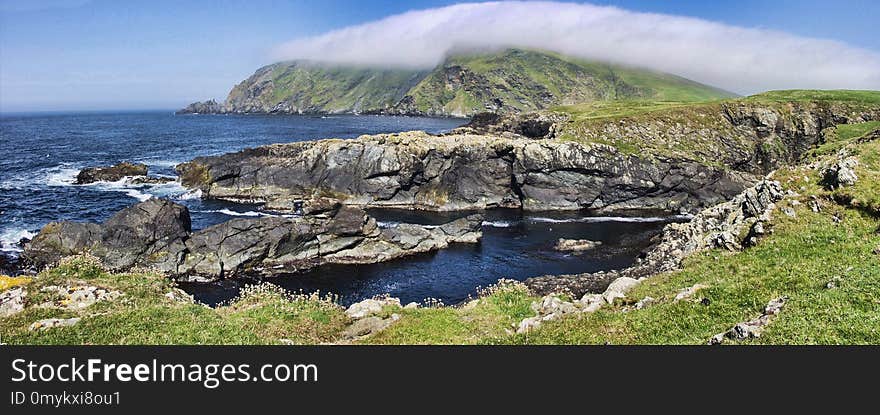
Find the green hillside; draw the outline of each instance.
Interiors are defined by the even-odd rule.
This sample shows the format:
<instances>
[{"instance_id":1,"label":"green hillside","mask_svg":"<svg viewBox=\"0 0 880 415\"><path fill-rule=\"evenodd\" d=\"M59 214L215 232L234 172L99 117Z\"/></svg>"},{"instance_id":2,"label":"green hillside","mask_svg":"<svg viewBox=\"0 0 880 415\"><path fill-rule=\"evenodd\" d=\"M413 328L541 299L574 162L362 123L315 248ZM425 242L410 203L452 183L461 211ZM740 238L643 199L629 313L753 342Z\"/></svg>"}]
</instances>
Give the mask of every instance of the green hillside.
<instances>
[{"instance_id":1,"label":"green hillside","mask_svg":"<svg viewBox=\"0 0 880 415\"><path fill-rule=\"evenodd\" d=\"M509 49L502 52L453 56L431 71L343 66L333 66L303 61L280 62L261 68L253 75L233 88L223 104L195 103L180 112L263 113L381 113L415 115L467 116L486 111L510 113L539 110L562 105L628 100L694 102L730 97L730 93L670 74L572 58L549 52L517 49Z\"/></svg>"},{"instance_id":2,"label":"green hillside","mask_svg":"<svg viewBox=\"0 0 880 415\"><path fill-rule=\"evenodd\" d=\"M331 67L309 62L281 62L261 68L254 75L234 87L227 98L226 106L233 112L343 113L389 108L395 104L424 76L424 72L401 70L378 70L369 68L349 67Z\"/></svg>"},{"instance_id":3,"label":"green hillside","mask_svg":"<svg viewBox=\"0 0 880 415\"><path fill-rule=\"evenodd\" d=\"M499 53L452 57L433 71L408 94L413 98L406 108L410 112L437 114L467 115L482 111L518 112L542 109L553 106L605 101L644 99L656 101L702 101L729 97L733 94L673 75L657 72L571 58L553 53L515 49L510 49Z\"/></svg>"}]
</instances>

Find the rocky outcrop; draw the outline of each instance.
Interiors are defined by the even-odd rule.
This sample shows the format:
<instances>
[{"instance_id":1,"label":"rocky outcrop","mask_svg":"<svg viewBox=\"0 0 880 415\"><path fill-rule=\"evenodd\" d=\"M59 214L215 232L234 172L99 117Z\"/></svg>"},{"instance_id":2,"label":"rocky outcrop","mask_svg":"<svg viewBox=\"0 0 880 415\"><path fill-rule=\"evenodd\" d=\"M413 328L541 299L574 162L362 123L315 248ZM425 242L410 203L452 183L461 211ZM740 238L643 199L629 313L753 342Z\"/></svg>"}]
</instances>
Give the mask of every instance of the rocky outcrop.
<instances>
[{"instance_id":1,"label":"rocky outcrop","mask_svg":"<svg viewBox=\"0 0 880 415\"><path fill-rule=\"evenodd\" d=\"M122 162L115 165L106 167L91 167L81 170L76 177L76 184L80 185L84 184L88 184L96 182L115 182L127 177L146 176L149 169L145 164Z\"/></svg>"},{"instance_id":2,"label":"rocky outcrop","mask_svg":"<svg viewBox=\"0 0 880 415\"><path fill-rule=\"evenodd\" d=\"M729 340L740 341L750 339L759 338L764 330L781 311L788 299L787 297L781 297L776 299L771 300L764 309L762 314L758 317L754 319L736 324L735 326L726 332L717 334L708 341L708 345L717 345Z\"/></svg>"},{"instance_id":3,"label":"rocky outcrop","mask_svg":"<svg viewBox=\"0 0 880 415\"><path fill-rule=\"evenodd\" d=\"M781 185L774 181L762 181L755 186L750 188L728 201L706 209L695 215L691 221L686 223L671 223L664 228L658 242L652 246L634 266L622 270L587 274L535 277L524 282L534 293L545 294L564 292L579 296L593 292L602 292L616 280L624 277L639 280L660 273L678 269L684 259L695 253L714 248L739 249L746 243L754 243L751 239L760 237L765 228L769 228L770 213L784 196ZM761 228L762 232L757 232L755 228Z\"/></svg>"},{"instance_id":4,"label":"rocky outcrop","mask_svg":"<svg viewBox=\"0 0 880 415\"><path fill-rule=\"evenodd\" d=\"M192 103L175 113L179 115L186 114L215 114L224 112L224 106L213 99L205 101Z\"/></svg>"},{"instance_id":5,"label":"rocky outcrop","mask_svg":"<svg viewBox=\"0 0 880 415\"><path fill-rule=\"evenodd\" d=\"M560 127L570 120L570 116L562 113L545 112L533 112L518 114L501 114L489 112L475 114L467 124L454 130L453 133L464 134L511 136L520 136L535 139L548 139L555 138Z\"/></svg>"},{"instance_id":6,"label":"rocky outcrop","mask_svg":"<svg viewBox=\"0 0 880 415\"><path fill-rule=\"evenodd\" d=\"M66 256L88 251L102 260L112 270L122 270L137 267L151 268L187 280L209 280L231 277L291 273L327 263L356 264L373 263L444 248L451 243L474 243L480 239L482 216L474 215L437 226L424 226L405 224L381 230L374 219L358 208L340 206L334 211L318 216L242 218L232 220L192 233L187 208L166 200L152 199L124 209L102 224L64 222L47 224L36 237L25 246L24 257L40 267L51 264Z\"/></svg>"},{"instance_id":7,"label":"rocky outcrop","mask_svg":"<svg viewBox=\"0 0 880 415\"><path fill-rule=\"evenodd\" d=\"M858 160L854 157L850 157L836 162L824 171L824 182L826 186L833 189L841 187L852 186L857 182L858 178L854 170L858 165Z\"/></svg>"},{"instance_id":8,"label":"rocky outcrop","mask_svg":"<svg viewBox=\"0 0 880 415\"><path fill-rule=\"evenodd\" d=\"M236 201L265 202L274 207L294 206L318 198L333 198L346 205L364 207L389 207L445 211L494 208L522 208L528 210L625 209L629 208L663 210L672 212L691 211L730 199L756 179L751 176L704 165L693 161L661 158L647 159L625 155L608 145L517 138L465 135L431 136L422 131L361 137L353 140L327 140L271 145L220 156L198 158L177 167L183 186L200 189L205 197Z\"/></svg>"}]
</instances>

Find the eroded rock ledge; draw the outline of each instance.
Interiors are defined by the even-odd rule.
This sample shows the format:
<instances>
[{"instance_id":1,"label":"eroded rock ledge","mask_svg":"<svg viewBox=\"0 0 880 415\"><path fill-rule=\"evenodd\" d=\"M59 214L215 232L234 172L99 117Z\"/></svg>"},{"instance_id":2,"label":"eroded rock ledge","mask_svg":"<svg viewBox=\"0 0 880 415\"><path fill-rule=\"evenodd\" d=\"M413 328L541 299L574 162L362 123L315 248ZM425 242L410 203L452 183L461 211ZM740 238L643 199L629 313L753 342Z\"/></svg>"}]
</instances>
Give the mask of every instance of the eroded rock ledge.
<instances>
[{"instance_id":1,"label":"eroded rock ledge","mask_svg":"<svg viewBox=\"0 0 880 415\"><path fill-rule=\"evenodd\" d=\"M457 242L474 243L481 238L481 215L473 215L438 226L401 225L381 230L375 220L361 209L336 205L323 214L312 216L245 218L235 219L192 233L189 212L185 207L163 199L152 199L124 209L102 224L65 222L47 224L25 247L23 256L37 266L49 265L63 257L88 251L102 260L105 265L114 270L125 270L134 267L150 268L184 280L210 280L248 275L270 275L300 271L325 263L358 264L381 262L408 255L436 250Z\"/></svg>"},{"instance_id":2,"label":"eroded rock ledge","mask_svg":"<svg viewBox=\"0 0 880 415\"><path fill-rule=\"evenodd\" d=\"M695 161L657 157L648 159L625 155L609 145L473 135L432 136L420 131L396 134L365 136L352 140L327 140L271 145L220 156L198 158L177 167L184 186L200 189L206 197L235 201L265 202L273 210L291 210L322 197L329 197L351 206L405 208L442 211L480 209L499 207L532 210L566 210L587 209L610 210L631 208L687 212L728 200L756 180L752 175L704 165Z\"/></svg>"}]
</instances>

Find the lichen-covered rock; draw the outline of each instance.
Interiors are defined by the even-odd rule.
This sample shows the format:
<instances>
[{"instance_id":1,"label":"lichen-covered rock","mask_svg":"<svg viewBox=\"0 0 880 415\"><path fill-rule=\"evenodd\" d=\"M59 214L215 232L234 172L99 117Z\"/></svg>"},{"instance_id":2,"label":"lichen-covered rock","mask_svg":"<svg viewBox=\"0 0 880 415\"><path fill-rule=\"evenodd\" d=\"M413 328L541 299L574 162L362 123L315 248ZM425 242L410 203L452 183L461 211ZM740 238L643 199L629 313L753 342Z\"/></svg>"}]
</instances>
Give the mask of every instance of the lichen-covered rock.
<instances>
[{"instance_id":1,"label":"lichen-covered rock","mask_svg":"<svg viewBox=\"0 0 880 415\"><path fill-rule=\"evenodd\" d=\"M46 319L40 320L31 324L28 329L31 331L41 330L45 330L53 328L62 327L69 327L74 325L78 323L82 318L73 318L63 319L55 318Z\"/></svg>"},{"instance_id":2,"label":"lichen-covered rock","mask_svg":"<svg viewBox=\"0 0 880 415\"><path fill-rule=\"evenodd\" d=\"M16 287L3 291L0 295L0 317L7 317L15 314L23 310L25 306L25 299L27 295L27 291L22 287Z\"/></svg>"},{"instance_id":3,"label":"lichen-covered rock","mask_svg":"<svg viewBox=\"0 0 880 415\"><path fill-rule=\"evenodd\" d=\"M41 288L41 292L52 294L56 297L52 301L42 304L41 307L51 307L69 310L76 310L85 308L101 301L112 301L124 295L119 291L106 289L101 287L86 285L60 286L51 285Z\"/></svg>"}]
</instances>

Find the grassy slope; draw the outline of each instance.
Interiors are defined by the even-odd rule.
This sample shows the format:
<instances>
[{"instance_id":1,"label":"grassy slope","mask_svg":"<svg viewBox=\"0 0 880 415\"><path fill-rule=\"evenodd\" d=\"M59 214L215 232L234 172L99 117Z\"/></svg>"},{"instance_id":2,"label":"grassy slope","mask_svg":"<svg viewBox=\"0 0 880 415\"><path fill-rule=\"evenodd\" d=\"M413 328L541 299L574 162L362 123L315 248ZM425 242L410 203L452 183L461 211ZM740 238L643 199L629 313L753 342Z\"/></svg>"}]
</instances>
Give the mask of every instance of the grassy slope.
<instances>
[{"instance_id":1,"label":"grassy slope","mask_svg":"<svg viewBox=\"0 0 880 415\"><path fill-rule=\"evenodd\" d=\"M11 344L277 344L282 339L301 344L316 343L332 339L347 323L343 310L331 302L314 296L289 296L275 290L257 289L249 291L230 305L213 309L199 305L172 301L163 295L173 289L173 283L163 276L147 273L114 274L103 271L96 261L87 257L77 257L53 269L45 271L24 286L28 291L28 307L19 314L6 318L0 318L0 336L4 342ZM40 292L40 288L55 284L87 284L122 291L125 296L113 302L99 302L83 310L71 311L37 307L42 303L53 299ZM82 317L76 326L38 331L26 330L31 323L41 319Z\"/></svg>"}]
</instances>

